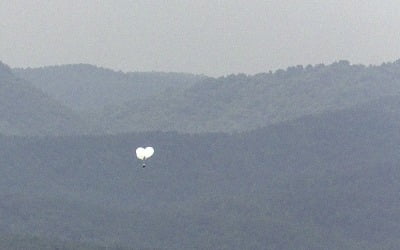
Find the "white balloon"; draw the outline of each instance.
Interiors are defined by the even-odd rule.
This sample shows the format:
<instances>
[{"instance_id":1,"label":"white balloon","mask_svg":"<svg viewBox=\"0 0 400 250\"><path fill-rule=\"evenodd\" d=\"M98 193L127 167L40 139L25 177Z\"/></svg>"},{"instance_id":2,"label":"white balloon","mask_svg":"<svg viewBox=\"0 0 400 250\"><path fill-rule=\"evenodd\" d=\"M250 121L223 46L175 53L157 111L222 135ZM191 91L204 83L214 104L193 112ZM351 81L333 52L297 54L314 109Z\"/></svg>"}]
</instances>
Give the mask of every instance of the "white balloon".
<instances>
[{"instance_id":1,"label":"white balloon","mask_svg":"<svg viewBox=\"0 0 400 250\"><path fill-rule=\"evenodd\" d=\"M143 160L145 159L145 149L141 147L138 147L136 150L136 155L138 159Z\"/></svg>"},{"instance_id":2,"label":"white balloon","mask_svg":"<svg viewBox=\"0 0 400 250\"><path fill-rule=\"evenodd\" d=\"M138 159L143 160L150 158L154 153L154 148L152 147L148 147L144 148L142 147L138 147L136 150L136 155Z\"/></svg>"},{"instance_id":3,"label":"white balloon","mask_svg":"<svg viewBox=\"0 0 400 250\"><path fill-rule=\"evenodd\" d=\"M147 159L151 157L154 153L154 148L152 147L146 147L144 150L145 158Z\"/></svg>"}]
</instances>

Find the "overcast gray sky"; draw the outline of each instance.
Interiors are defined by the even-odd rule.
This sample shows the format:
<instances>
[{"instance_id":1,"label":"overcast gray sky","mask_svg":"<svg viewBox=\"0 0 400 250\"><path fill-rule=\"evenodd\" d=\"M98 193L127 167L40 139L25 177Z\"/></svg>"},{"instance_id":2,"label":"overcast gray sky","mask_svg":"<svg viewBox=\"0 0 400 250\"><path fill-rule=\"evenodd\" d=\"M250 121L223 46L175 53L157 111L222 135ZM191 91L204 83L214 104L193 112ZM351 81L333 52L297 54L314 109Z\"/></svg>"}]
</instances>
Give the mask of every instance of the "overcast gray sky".
<instances>
[{"instance_id":1,"label":"overcast gray sky","mask_svg":"<svg viewBox=\"0 0 400 250\"><path fill-rule=\"evenodd\" d=\"M400 2L396 0L278 0L271 1L263 0L109 0L0 0L0 60L13 67L31 67L75 63L88 63L123 71L168 71L202 73L215 76L241 72L250 74L283 68L300 64L306 65L322 63L329 64L337 60L346 59L353 63L374 64L400 59Z\"/></svg>"}]
</instances>

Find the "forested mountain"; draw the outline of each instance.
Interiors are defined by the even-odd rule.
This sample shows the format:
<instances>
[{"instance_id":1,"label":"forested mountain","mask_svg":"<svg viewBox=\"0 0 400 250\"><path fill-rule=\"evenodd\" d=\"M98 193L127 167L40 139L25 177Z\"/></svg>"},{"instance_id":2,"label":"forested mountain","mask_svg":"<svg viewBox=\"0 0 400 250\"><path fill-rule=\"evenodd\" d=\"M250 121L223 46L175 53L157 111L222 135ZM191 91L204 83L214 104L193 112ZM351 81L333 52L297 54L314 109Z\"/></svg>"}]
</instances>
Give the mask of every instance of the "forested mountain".
<instances>
[{"instance_id":1,"label":"forested mountain","mask_svg":"<svg viewBox=\"0 0 400 250\"><path fill-rule=\"evenodd\" d=\"M351 65L344 60L330 65L301 66L251 76L242 74L217 78L173 73L123 73L87 65L74 65L12 70L4 64L0 65L0 184L1 191L0 218L0 245L10 249L36 249L72 248L91 249L109 248L214 249L396 249L400 243L400 215L398 194L400 173L398 147L400 140L400 61L374 66ZM144 169L133 156L136 146L154 145L156 153Z\"/></svg>"},{"instance_id":2,"label":"forested mountain","mask_svg":"<svg viewBox=\"0 0 400 250\"><path fill-rule=\"evenodd\" d=\"M309 116L256 130L237 134L209 133L194 135L171 132L157 132L102 136L44 137L40 138L0 137L0 186L2 193L0 212L3 233L34 236L65 242L84 242L101 246L112 244L139 248L184 249L341 249L395 249L399 246L400 224L400 202L398 191L400 187L400 155L397 148L400 143L400 98L391 97L356 106L350 109ZM153 145L157 152L144 169L134 158L133 149L140 145Z\"/></svg>"},{"instance_id":3,"label":"forested mountain","mask_svg":"<svg viewBox=\"0 0 400 250\"><path fill-rule=\"evenodd\" d=\"M189 87L205 76L180 73L144 72L133 72L127 73L119 72L86 64L52 66L39 68L15 69L13 70L16 75L31 82L37 87L57 100L64 105L71 108L76 111L97 113L107 111L112 112L115 107L123 104L128 101L133 100L140 101L165 92L178 92Z\"/></svg>"},{"instance_id":4,"label":"forested mountain","mask_svg":"<svg viewBox=\"0 0 400 250\"><path fill-rule=\"evenodd\" d=\"M298 118L305 115L322 113L327 111L343 109L387 96L400 94L400 61L376 66L351 65L346 61L341 61L330 65L299 66L268 73L263 73L251 76L240 74L217 78L207 78L181 93L170 93L144 101L133 100L104 118L110 132L140 130L172 130L190 132L199 132L222 131L228 132L245 131L292 119Z\"/></svg>"},{"instance_id":5,"label":"forested mountain","mask_svg":"<svg viewBox=\"0 0 400 250\"><path fill-rule=\"evenodd\" d=\"M23 80L13 75L11 69L6 65L0 62L0 134L19 135L63 135L80 133L88 129L86 123L76 114L67 108L61 105L25 80Z\"/></svg>"},{"instance_id":6,"label":"forested mountain","mask_svg":"<svg viewBox=\"0 0 400 250\"><path fill-rule=\"evenodd\" d=\"M91 119L91 124L97 126L96 131L111 134L144 131L174 131L194 133L247 131L312 114L318 114L334 110L342 110L359 104L394 95L399 95L400 83L400 62L388 63L377 66L352 65L346 61L340 61L330 65L298 66L273 72L250 75L239 74L216 78L186 74L170 73L123 73L88 65L71 65L48 67L33 69L14 69L15 73L20 77L30 81L57 100Z\"/></svg>"}]
</instances>

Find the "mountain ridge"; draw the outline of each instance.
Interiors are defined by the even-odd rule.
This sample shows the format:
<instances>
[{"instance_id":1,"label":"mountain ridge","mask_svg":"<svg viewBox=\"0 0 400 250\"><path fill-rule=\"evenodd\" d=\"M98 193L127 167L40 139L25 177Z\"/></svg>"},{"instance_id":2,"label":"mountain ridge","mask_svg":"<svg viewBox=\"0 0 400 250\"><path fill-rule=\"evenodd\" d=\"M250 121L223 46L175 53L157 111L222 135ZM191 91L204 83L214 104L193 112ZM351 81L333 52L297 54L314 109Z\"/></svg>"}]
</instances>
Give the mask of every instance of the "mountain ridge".
<instances>
[{"instance_id":1,"label":"mountain ridge","mask_svg":"<svg viewBox=\"0 0 400 250\"><path fill-rule=\"evenodd\" d=\"M57 137L1 137L0 144L1 181L0 186L5 194L21 195L22 208L4 210L13 199L4 199L0 214L9 218L30 218L29 223L15 224L16 233L31 233L40 225L45 237L67 236L64 240L80 239L102 246L112 242L124 246L184 249L189 247L242 249L249 246L256 248L274 247L282 249L392 249L398 243L399 223L398 179L400 175L398 150L400 115L397 111L400 107L400 98L396 96L345 110L312 115L251 131L236 133L181 134L176 132L152 132L114 135ZM134 149L143 145L152 145L157 151L144 170L135 158ZM109 228L118 228L118 237L108 232ZM100 219L103 213L108 214L107 219ZM56 231L52 226L55 220L58 226ZM89 224L90 232L84 230ZM54 217L42 216L51 213ZM34 209L26 209L31 204ZM28 193L29 199L23 198ZM103 235L109 236L106 241Z\"/></svg>"},{"instance_id":2,"label":"mountain ridge","mask_svg":"<svg viewBox=\"0 0 400 250\"><path fill-rule=\"evenodd\" d=\"M88 125L79 116L60 104L25 80L15 76L7 65L1 63L0 68L0 134L27 135L64 135L88 131L90 130L84 126Z\"/></svg>"},{"instance_id":3,"label":"mountain ridge","mask_svg":"<svg viewBox=\"0 0 400 250\"><path fill-rule=\"evenodd\" d=\"M88 120L88 124L96 127L91 130L99 134L103 133L112 134L146 131L175 131L189 133L226 132L236 132L247 131L312 114L317 114L337 110L343 110L356 105L400 94L400 60L391 63L387 63L377 66L352 65L347 61L339 61L329 65L297 66L273 72L252 75L238 74L216 78L177 73L160 73L148 72L124 73L85 64L57 66L33 69L14 69L20 78L31 80L43 89L53 98L62 101L64 105L75 110Z\"/></svg>"},{"instance_id":4,"label":"mountain ridge","mask_svg":"<svg viewBox=\"0 0 400 250\"><path fill-rule=\"evenodd\" d=\"M249 76L242 74L216 78L207 78L193 85L182 93L161 95L154 99L145 101L137 101L133 100L104 118L109 127L109 131L128 131L133 128L137 130L173 130L198 133L216 131L226 131L233 132L250 130L287 120L298 118L304 115L319 113L332 110L345 109L352 106L393 95L398 95L400 87L400 63L398 62L374 66L351 65L346 61L341 61L328 66L320 65L304 67L300 66L289 68L285 71L279 70L274 73L266 73Z\"/></svg>"},{"instance_id":5,"label":"mountain ridge","mask_svg":"<svg viewBox=\"0 0 400 250\"><path fill-rule=\"evenodd\" d=\"M76 111L97 113L102 112L106 109L112 109L114 106L123 104L126 100L135 99L151 98L155 93L159 93L164 90L171 89L184 88L191 85L195 80L203 78L203 76L184 73L144 72L128 72L116 71L109 69L88 64L68 64L70 65L49 66L38 68L16 68L12 71L20 77L32 82L38 88L47 93L60 102Z\"/></svg>"}]
</instances>

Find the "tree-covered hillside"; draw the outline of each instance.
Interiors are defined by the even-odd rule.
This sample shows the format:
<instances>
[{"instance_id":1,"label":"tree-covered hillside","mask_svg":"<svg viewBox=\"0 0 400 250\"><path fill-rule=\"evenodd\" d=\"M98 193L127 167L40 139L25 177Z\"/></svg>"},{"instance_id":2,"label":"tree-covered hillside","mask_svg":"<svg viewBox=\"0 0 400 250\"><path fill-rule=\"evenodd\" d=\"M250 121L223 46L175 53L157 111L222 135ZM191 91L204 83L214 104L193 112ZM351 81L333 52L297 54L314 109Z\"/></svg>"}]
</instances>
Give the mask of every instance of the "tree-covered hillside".
<instances>
[{"instance_id":1,"label":"tree-covered hillside","mask_svg":"<svg viewBox=\"0 0 400 250\"><path fill-rule=\"evenodd\" d=\"M144 72L133 72L127 73L119 72L86 64L52 66L39 68L15 69L12 71L18 76L31 82L38 88L51 96L64 105L74 110L86 113L110 112L117 106L122 105L126 102L132 100L138 101L151 98L156 95L166 92L179 92L191 86L196 82L204 78L205 76L180 73Z\"/></svg>"},{"instance_id":2,"label":"tree-covered hillside","mask_svg":"<svg viewBox=\"0 0 400 250\"><path fill-rule=\"evenodd\" d=\"M62 135L82 133L89 130L88 125L80 116L58 103L50 97L26 81L16 77L8 66L0 62L0 134L17 135Z\"/></svg>"},{"instance_id":3,"label":"tree-covered hillside","mask_svg":"<svg viewBox=\"0 0 400 250\"><path fill-rule=\"evenodd\" d=\"M399 121L400 98L393 97L375 101L346 110L308 116L295 120L240 134L210 133L199 135L157 132L102 136L43 138L0 137L0 177L1 198L0 214L3 234L30 235L65 242L84 242L100 246L111 245L129 246L134 248L199 249L395 249L399 245L400 223L399 201L400 177L398 146L400 142ZM140 145L153 145L157 152L144 169L134 157L133 150Z\"/></svg>"},{"instance_id":4,"label":"tree-covered hillside","mask_svg":"<svg viewBox=\"0 0 400 250\"><path fill-rule=\"evenodd\" d=\"M254 75L248 75L240 74L217 78L207 78L181 93L160 95L156 98L138 101L133 99L123 107L107 115L104 119L109 132L144 130L172 130L190 132L203 132L218 131L222 132L247 131L257 128L301 117L305 115L323 113L327 111L345 109L355 105L394 95L399 95L400 85L400 61L376 66L351 65L346 61L341 61L330 65L299 66L273 72Z\"/></svg>"},{"instance_id":5,"label":"tree-covered hillside","mask_svg":"<svg viewBox=\"0 0 400 250\"><path fill-rule=\"evenodd\" d=\"M72 65L56 66L32 69L14 69L15 74L29 81L63 104L81 113L92 127L92 132L112 134L145 131L173 131L193 133L224 132L238 132L247 131L312 114L321 114L328 111L343 110L356 105L395 95L400 95L400 61L375 66L352 65L346 61L340 61L330 65L298 66L273 72L250 75L239 74L216 78L188 74L168 73L124 73L88 65Z\"/></svg>"}]
</instances>

